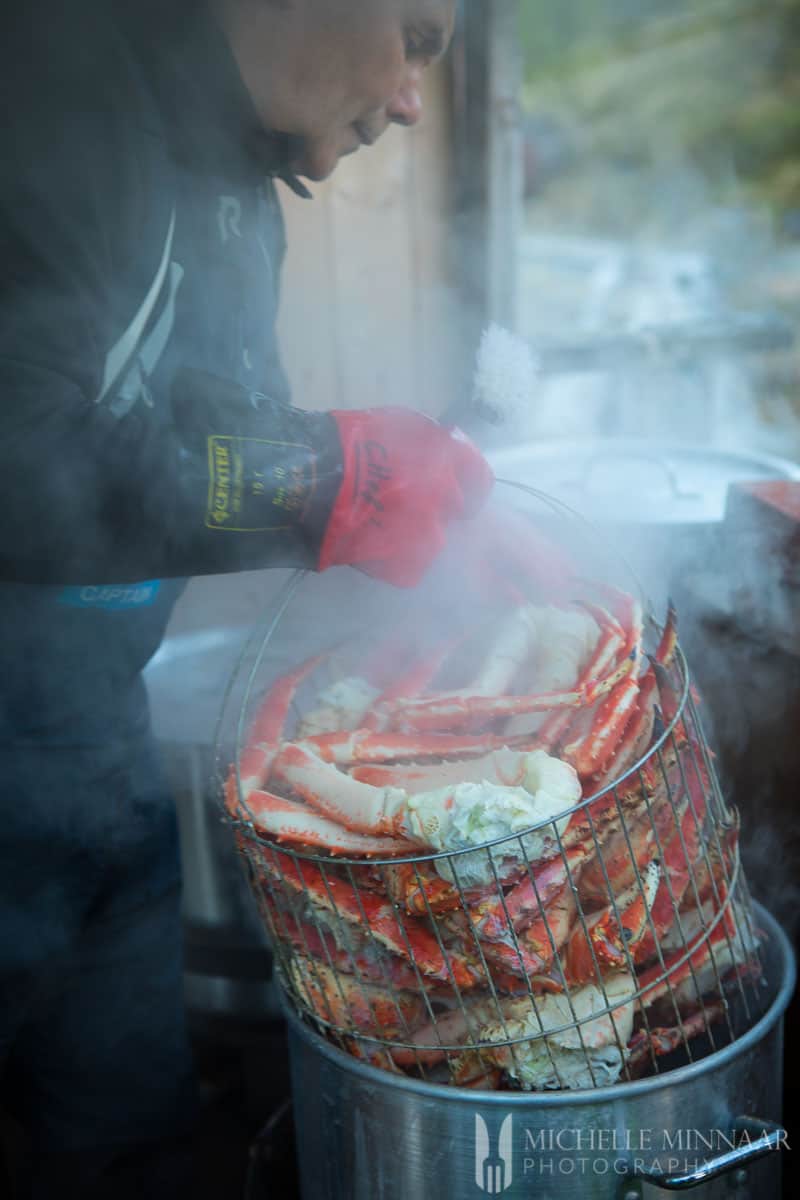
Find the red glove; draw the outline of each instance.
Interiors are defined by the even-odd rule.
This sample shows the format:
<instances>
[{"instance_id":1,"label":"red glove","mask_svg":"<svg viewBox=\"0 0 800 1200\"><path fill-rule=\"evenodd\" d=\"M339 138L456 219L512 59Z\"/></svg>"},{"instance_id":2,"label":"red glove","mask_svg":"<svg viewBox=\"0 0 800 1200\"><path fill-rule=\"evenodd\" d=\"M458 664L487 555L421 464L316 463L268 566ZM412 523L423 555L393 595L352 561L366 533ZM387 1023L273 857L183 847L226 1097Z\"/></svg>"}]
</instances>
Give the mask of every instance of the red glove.
<instances>
[{"instance_id":1,"label":"red glove","mask_svg":"<svg viewBox=\"0 0 800 1200\"><path fill-rule=\"evenodd\" d=\"M476 447L458 430L448 429L429 418L412 410L388 407L374 410L333 412L342 445L344 477L323 538L319 562L320 571L335 565L353 565L370 575L400 587L414 587L446 544L445 526L450 521L475 515L485 502L495 481L490 467Z\"/></svg>"}]
</instances>

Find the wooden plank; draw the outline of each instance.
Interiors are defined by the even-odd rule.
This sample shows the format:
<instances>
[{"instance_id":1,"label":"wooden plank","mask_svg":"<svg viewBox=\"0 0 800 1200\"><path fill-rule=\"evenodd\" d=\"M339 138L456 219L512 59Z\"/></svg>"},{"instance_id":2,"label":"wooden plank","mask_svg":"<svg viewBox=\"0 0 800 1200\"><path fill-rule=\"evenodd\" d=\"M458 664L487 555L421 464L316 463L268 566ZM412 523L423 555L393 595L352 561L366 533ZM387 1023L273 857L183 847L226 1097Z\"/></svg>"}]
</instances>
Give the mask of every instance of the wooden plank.
<instances>
[{"instance_id":1,"label":"wooden plank","mask_svg":"<svg viewBox=\"0 0 800 1200\"><path fill-rule=\"evenodd\" d=\"M483 329L491 320L516 330L518 282L517 271L518 240L524 224L524 172L521 105L523 70L519 0L471 0L462 10L452 59L457 193L454 237L464 306L464 338L473 348Z\"/></svg>"},{"instance_id":2,"label":"wooden plank","mask_svg":"<svg viewBox=\"0 0 800 1200\"><path fill-rule=\"evenodd\" d=\"M449 85L446 72L441 71L428 75L423 97L426 115L424 123L410 133L410 191L408 199L412 238L412 294L414 310L415 372L413 404L424 411L437 417L451 407L462 383L460 365L463 360L458 319L460 299L452 274L451 249L452 214L455 195L453 180L453 127Z\"/></svg>"},{"instance_id":3,"label":"wooden plank","mask_svg":"<svg viewBox=\"0 0 800 1200\"><path fill-rule=\"evenodd\" d=\"M520 32L519 0L491 0L487 11L489 136L488 141L488 195L487 318L513 330L517 328L518 292L517 255L523 226L524 183L521 100L523 80L523 63Z\"/></svg>"},{"instance_id":4,"label":"wooden plank","mask_svg":"<svg viewBox=\"0 0 800 1200\"><path fill-rule=\"evenodd\" d=\"M315 199L310 201L299 199L279 184L287 226L288 248L282 283L282 295L278 331L282 355L292 386L294 403L301 408L322 410L345 407L344 384L340 359L336 310L335 265L330 191L328 186L315 187Z\"/></svg>"},{"instance_id":5,"label":"wooden plank","mask_svg":"<svg viewBox=\"0 0 800 1200\"><path fill-rule=\"evenodd\" d=\"M374 148L362 152L337 172L331 183L332 231L334 245L337 342L342 363L345 407L354 408L393 403L408 403L414 392L414 321L411 262L411 226L409 210L410 174L410 149L407 131L393 127Z\"/></svg>"},{"instance_id":6,"label":"wooden plank","mask_svg":"<svg viewBox=\"0 0 800 1200\"><path fill-rule=\"evenodd\" d=\"M344 160L330 181L313 187L316 199L311 203L283 193L289 243L279 329L284 357L298 406L317 409L363 407L380 404L411 405L435 414L447 408L454 389L454 370L459 358L452 342L454 291L449 269L452 161L448 77L443 67L431 72L425 86L426 117L415 130L390 129L377 146Z\"/></svg>"},{"instance_id":7,"label":"wooden plank","mask_svg":"<svg viewBox=\"0 0 800 1200\"><path fill-rule=\"evenodd\" d=\"M476 343L486 322L487 304L488 120L487 0L471 0L470 4L461 6L453 50L450 57L453 101L453 130L455 195L452 251L461 303L461 334L465 347Z\"/></svg>"}]
</instances>

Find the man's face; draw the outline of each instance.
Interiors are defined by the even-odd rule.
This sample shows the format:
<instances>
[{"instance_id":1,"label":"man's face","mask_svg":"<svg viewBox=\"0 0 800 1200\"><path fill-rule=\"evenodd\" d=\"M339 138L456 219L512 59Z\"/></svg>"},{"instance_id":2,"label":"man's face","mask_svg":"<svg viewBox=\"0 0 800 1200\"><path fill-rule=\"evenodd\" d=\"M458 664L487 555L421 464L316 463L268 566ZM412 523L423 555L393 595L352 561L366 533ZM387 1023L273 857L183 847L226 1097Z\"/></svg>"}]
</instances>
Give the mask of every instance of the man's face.
<instances>
[{"instance_id":1,"label":"man's face","mask_svg":"<svg viewBox=\"0 0 800 1200\"><path fill-rule=\"evenodd\" d=\"M291 169L314 181L330 176L341 158L375 142L391 124L415 125L422 115L420 87L424 71L444 53L452 35L456 0L225 0L224 25L239 68L263 125L273 131L295 136L301 147Z\"/></svg>"}]
</instances>

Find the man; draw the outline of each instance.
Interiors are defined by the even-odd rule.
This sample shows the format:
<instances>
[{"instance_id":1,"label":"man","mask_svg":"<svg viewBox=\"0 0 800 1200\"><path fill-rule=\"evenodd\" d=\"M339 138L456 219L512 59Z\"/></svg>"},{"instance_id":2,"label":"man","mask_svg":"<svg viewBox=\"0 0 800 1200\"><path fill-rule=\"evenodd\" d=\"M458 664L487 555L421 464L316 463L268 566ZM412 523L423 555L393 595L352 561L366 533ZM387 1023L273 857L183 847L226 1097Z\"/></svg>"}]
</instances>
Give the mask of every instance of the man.
<instances>
[{"instance_id":1,"label":"man","mask_svg":"<svg viewBox=\"0 0 800 1200\"><path fill-rule=\"evenodd\" d=\"M492 486L488 466L465 439L410 411L366 410L323 414L292 409L273 334L284 235L274 179L299 191L330 174L341 158L375 142L392 122L411 126L419 119L421 74L445 50L453 25L453 0L30 0L3 11L0 86L3 90L0 343L4 515L0 537L0 644L3 700L0 709L0 1065L37 1152L33 1196L123 1194L119 1162L137 1146L145 1196L179 1195L180 1139L193 1126L195 1099L182 1013L178 854L175 814L152 744L141 671L160 641L185 576L277 565L355 565L396 585L413 585L443 546L447 522L476 512Z\"/></svg>"}]
</instances>

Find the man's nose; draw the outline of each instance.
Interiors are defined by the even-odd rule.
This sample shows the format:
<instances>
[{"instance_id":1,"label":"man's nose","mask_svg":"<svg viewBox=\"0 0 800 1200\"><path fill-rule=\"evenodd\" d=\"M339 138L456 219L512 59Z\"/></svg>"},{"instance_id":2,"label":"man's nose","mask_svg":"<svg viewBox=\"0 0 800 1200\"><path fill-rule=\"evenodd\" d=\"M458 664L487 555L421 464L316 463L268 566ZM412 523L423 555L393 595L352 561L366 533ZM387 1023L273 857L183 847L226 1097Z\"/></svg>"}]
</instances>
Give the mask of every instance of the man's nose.
<instances>
[{"instance_id":1,"label":"man's nose","mask_svg":"<svg viewBox=\"0 0 800 1200\"><path fill-rule=\"evenodd\" d=\"M393 123L409 127L416 125L422 117L423 107L421 92L421 74L416 71L407 78L390 102L387 108L388 119Z\"/></svg>"}]
</instances>

